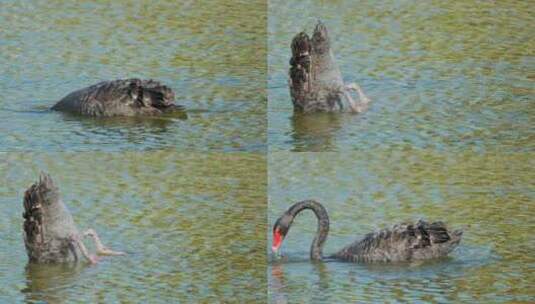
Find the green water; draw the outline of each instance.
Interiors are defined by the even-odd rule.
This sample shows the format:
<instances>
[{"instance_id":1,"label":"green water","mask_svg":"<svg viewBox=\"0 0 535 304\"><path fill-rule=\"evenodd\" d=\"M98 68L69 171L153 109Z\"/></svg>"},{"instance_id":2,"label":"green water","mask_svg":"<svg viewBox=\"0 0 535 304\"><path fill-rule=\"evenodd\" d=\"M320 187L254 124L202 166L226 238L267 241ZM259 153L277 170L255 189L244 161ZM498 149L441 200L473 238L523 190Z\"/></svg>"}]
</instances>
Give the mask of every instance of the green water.
<instances>
[{"instance_id":1,"label":"green water","mask_svg":"<svg viewBox=\"0 0 535 304\"><path fill-rule=\"evenodd\" d=\"M101 1L97 3L53 1L3 1L0 13L0 128L0 151L82 151L91 150L108 151L141 150L172 147L180 150L239 151L263 151L266 146L266 3L262 1L231 1L218 0L201 3L177 1ZM144 119L142 123L134 119L81 119L47 110L58 100L73 91L104 80L133 77L158 79L175 90L176 102L189 109L187 121L173 116Z\"/></svg>"},{"instance_id":2,"label":"green water","mask_svg":"<svg viewBox=\"0 0 535 304\"><path fill-rule=\"evenodd\" d=\"M269 149L273 151L333 151L356 150L384 147L404 147L408 146L454 152L469 149L480 152L505 151L528 151L533 149L535 108L534 101L535 40L532 29L535 22L532 1L377 1L373 2L351 1L275 1L270 1L268 12L268 135ZM358 83L373 103L368 111L360 115L294 115L287 83L288 62L291 54L289 45L294 35L304 30L310 33L319 18L329 29L333 51L345 81Z\"/></svg>"},{"instance_id":3,"label":"green water","mask_svg":"<svg viewBox=\"0 0 535 304\"><path fill-rule=\"evenodd\" d=\"M264 302L267 294L265 247L266 189L266 161L264 155L244 153L208 154L179 153L165 150L151 153L25 153L0 153L0 228L0 302L59 303L85 303L140 302L161 303L194 301L215 302ZM63 198L80 229L95 228L106 245L116 250L126 251L128 256L106 257L96 265L62 266L28 265L22 235L22 200L25 189L36 180L41 170L49 172L58 184Z\"/></svg>"},{"instance_id":4,"label":"green water","mask_svg":"<svg viewBox=\"0 0 535 304\"><path fill-rule=\"evenodd\" d=\"M533 231L535 227L535 178L533 153L490 154L482 155L468 151L453 155L432 150L414 149L377 149L356 153L272 153L269 157L269 200L268 223L271 228L275 221L291 204L304 199L316 199L324 204L329 214L331 225L324 252L327 256L371 231L405 221L423 219L444 221L454 228L463 228L463 241L448 259L409 265L372 265L335 262L313 263L309 262L309 248L318 225L312 212L304 212L297 217L282 247L283 258L271 257L268 269L270 302L279 303L313 302L340 303L397 301L412 303L420 301L437 303L452 302L472 302L491 303L513 301L534 302L535 266ZM268 237L271 244L271 229L267 229Z\"/></svg>"},{"instance_id":5,"label":"green water","mask_svg":"<svg viewBox=\"0 0 535 304\"><path fill-rule=\"evenodd\" d=\"M228 302L259 303L450 302L499 303L506 302L535 302L535 237L535 140L534 117L535 43L533 1L289 1L122 1L74 2L2 1L0 16L0 215L0 303ZM338 262L310 263L308 250L317 225L311 212L300 215L283 245L283 257L272 257L270 250L272 223L294 202L311 198L321 201L330 213L331 229L324 253L332 253L370 231L411 219L441 220L464 231L463 241L449 258L421 263L386 265L347 264ZM121 257L107 257L95 265L29 265L22 237L22 200L25 189L36 181L41 170L54 177L79 229L95 228L108 247L129 253ZM334 54L346 82L357 82L373 102L365 114L293 114L287 81L290 40L299 31L311 32L318 19L323 20L330 32ZM155 78L174 89L177 103L186 106L188 115L166 115L158 117L97 119L76 117L48 110L56 101L72 91L105 80L128 77Z\"/></svg>"}]
</instances>

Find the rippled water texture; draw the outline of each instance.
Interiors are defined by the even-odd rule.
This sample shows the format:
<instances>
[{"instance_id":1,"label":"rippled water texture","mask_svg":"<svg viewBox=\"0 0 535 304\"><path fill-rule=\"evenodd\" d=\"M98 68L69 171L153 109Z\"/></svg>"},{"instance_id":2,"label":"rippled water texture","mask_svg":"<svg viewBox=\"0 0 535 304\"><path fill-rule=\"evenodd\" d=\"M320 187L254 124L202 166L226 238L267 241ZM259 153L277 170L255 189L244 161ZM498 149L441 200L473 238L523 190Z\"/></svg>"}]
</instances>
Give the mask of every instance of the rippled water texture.
<instances>
[{"instance_id":1,"label":"rippled water texture","mask_svg":"<svg viewBox=\"0 0 535 304\"><path fill-rule=\"evenodd\" d=\"M268 124L269 150L328 151L363 149L387 146L433 148L443 151L457 151L465 148L477 151L520 151L534 148L534 137L533 123L535 115L534 99L535 41L532 28L535 21L532 2L526 1L335 1L273 1L269 5L268 38ZM329 29L334 53L346 82L358 82L374 104L363 115L294 115L287 83L287 74L291 40L296 33L305 30L311 34L317 19L322 19Z\"/></svg>"},{"instance_id":2,"label":"rippled water texture","mask_svg":"<svg viewBox=\"0 0 535 304\"><path fill-rule=\"evenodd\" d=\"M200 4L196 1L101 1L99 3L50 1L3 1L0 13L0 127L0 150L64 151L97 150L115 151L129 149L143 150L173 146L180 150L255 151L265 150L266 130L266 5L264 1L234 1L214 0ZM143 119L83 119L46 110L58 100L70 92L104 80L131 77L158 79L175 90L177 103L188 107L188 120L173 116Z\"/></svg>"},{"instance_id":3,"label":"rippled water texture","mask_svg":"<svg viewBox=\"0 0 535 304\"><path fill-rule=\"evenodd\" d=\"M268 269L270 302L279 303L315 302L332 303L382 303L386 301L438 303L492 303L514 301L534 302L535 265L533 232L535 228L535 192L534 153L495 154L482 156L472 152L465 152L454 155L428 150L376 149L368 152L356 153L275 153L269 156L269 222L268 235L271 243L271 228L275 221L292 203L309 198L317 199L325 205L329 214L331 225L324 252L327 256L371 231L408 220L424 219L445 221L451 227L464 229L463 241L449 258L421 263L390 265L355 264L336 262L312 263L309 259L309 251L317 223L312 211L304 212L297 217L282 247L283 258L271 257Z\"/></svg>"},{"instance_id":4,"label":"rippled water texture","mask_svg":"<svg viewBox=\"0 0 535 304\"><path fill-rule=\"evenodd\" d=\"M265 220L266 216L266 161L264 156L244 153L206 154L201 156L162 151L151 153L106 153L0 154L0 278L0 302L96 303L137 302L162 303L196 301L215 302L263 302L266 298ZM59 185L63 197L80 229L95 228L105 243L111 248L128 252L125 257L106 257L96 266L82 265L78 267L60 266L28 266L22 235L22 201L24 190L36 180L40 169L50 173Z\"/></svg>"}]
</instances>

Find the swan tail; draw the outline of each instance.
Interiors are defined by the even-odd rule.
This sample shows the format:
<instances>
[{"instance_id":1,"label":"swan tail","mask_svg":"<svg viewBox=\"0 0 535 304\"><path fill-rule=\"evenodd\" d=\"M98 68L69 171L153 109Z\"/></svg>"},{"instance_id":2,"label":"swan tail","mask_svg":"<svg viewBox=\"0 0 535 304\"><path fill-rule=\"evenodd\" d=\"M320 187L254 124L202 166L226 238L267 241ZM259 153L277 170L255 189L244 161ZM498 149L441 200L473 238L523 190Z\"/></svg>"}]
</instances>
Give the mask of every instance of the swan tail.
<instances>
[{"instance_id":1,"label":"swan tail","mask_svg":"<svg viewBox=\"0 0 535 304\"><path fill-rule=\"evenodd\" d=\"M415 248L413 255L416 259L441 257L447 255L457 247L461 240L462 234L462 230L449 231L443 222L437 222L429 223L421 220L416 224L418 238L422 240Z\"/></svg>"},{"instance_id":2,"label":"swan tail","mask_svg":"<svg viewBox=\"0 0 535 304\"><path fill-rule=\"evenodd\" d=\"M24 211L23 215L24 221L23 227L25 244L30 260L33 260L33 253L39 252L38 248L45 246L44 231L44 224L45 220L43 212L44 205L47 204L52 195L57 194L58 190L50 176L50 175L41 172L39 181L30 186L25 192L23 201Z\"/></svg>"}]
</instances>

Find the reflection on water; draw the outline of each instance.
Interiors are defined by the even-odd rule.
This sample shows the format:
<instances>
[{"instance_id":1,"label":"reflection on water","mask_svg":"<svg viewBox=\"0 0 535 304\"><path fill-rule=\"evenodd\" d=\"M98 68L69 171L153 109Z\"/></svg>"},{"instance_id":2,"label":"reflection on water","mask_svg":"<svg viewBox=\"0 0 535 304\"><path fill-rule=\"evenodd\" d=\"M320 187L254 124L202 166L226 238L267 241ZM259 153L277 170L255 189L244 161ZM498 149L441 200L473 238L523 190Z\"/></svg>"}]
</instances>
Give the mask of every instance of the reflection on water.
<instances>
[{"instance_id":1,"label":"reflection on water","mask_svg":"<svg viewBox=\"0 0 535 304\"><path fill-rule=\"evenodd\" d=\"M69 303L79 301L87 303L138 302L264 302L267 294L265 244L266 161L262 154L234 153L195 154L164 150L139 153L134 152L112 153L89 152L73 153L0 153L0 227L0 302L20 302L25 299L31 302ZM57 182L63 197L79 229L95 228L107 247L126 252L128 256L104 257L97 265L59 266L28 265L22 237L22 197L25 189L34 182L41 170L48 172Z\"/></svg>"},{"instance_id":2,"label":"reflection on water","mask_svg":"<svg viewBox=\"0 0 535 304\"><path fill-rule=\"evenodd\" d=\"M481 266L463 261L466 257L461 253L452 258L409 264L395 265L371 265L334 262L315 263L303 261L293 261L281 263L276 262L269 265L269 293L270 301L274 303L291 303L297 299L293 294L300 293L301 299L310 302L353 302L357 301L376 302L382 302L381 299L413 302L420 301L454 302L460 295L455 285L458 280L469 271ZM489 263L493 262L489 256L484 255L480 249L476 249L480 262ZM300 280L299 274L307 273L306 282Z\"/></svg>"},{"instance_id":3,"label":"reflection on water","mask_svg":"<svg viewBox=\"0 0 535 304\"><path fill-rule=\"evenodd\" d=\"M331 151L336 149L335 143L333 143L333 137L336 131L341 128L341 120L340 115L333 113L317 113L306 115L298 113L295 113L292 118L292 126L294 130L292 134L292 138L297 143L295 147L295 151L323 151L327 146Z\"/></svg>"},{"instance_id":4,"label":"reflection on water","mask_svg":"<svg viewBox=\"0 0 535 304\"><path fill-rule=\"evenodd\" d=\"M113 150L117 149L116 143L120 141L131 146L143 146L153 148L159 147L163 148L168 144L169 140L179 136L174 128L178 124L187 124L187 113L183 112L178 112L161 116L147 117L119 117L101 118L83 117L66 113L58 113L61 117L61 122L69 129L70 139L77 138L85 144L81 149L90 149L90 144L98 144L100 151ZM63 138L56 138L55 136L51 138L44 138L41 140L50 142L46 146L56 145L68 149L68 145Z\"/></svg>"},{"instance_id":5,"label":"reflection on water","mask_svg":"<svg viewBox=\"0 0 535 304\"><path fill-rule=\"evenodd\" d=\"M269 266L270 273L268 274L270 281L268 296L273 303L291 303L285 293L288 287L289 280L285 278L285 263L274 263ZM309 263L311 273L314 278L308 278L312 281L310 283L317 291L317 295L323 295L329 289L330 281L330 275L326 263L313 262ZM327 301L329 298L324 298L320 299L316 298L315 301ZM307 298L301 298L304 300Z\"/></svg>"},{"instance_id":6,"label":"reflection on water","mask_svg":"<svg viewBox=\"0 0 535 304\"><path fill-rule=\"evenodd\" d=\"M430 1L423 3L401 0L363 3L359 1L337 1L335 6L324 1L309 0L305 1L271 1L269 7L268 38L268 91L269 149L290 151L347 150L384 146L432 148L448 151L456 151L468 148L483 152L496 150L521 151L534 148L532 122L535 115L533 103L533 80L529 70L533 68L535 43L531 29L533 20L528 2ZM295 34L304 30L311 31L318 19L322 19L330 31L334 53L345 81L358 83L372 100L369 110L363 114L344 117L322 147L316 138L317 132L295 125L287 81L288 61L290 57L290 42Z\"/></svg>"},{"instance_id":7,"label":"reflection on water","mask_svg":"<svg viewBox=\"0 0 535 304\"><path fill-rule=\"evenodd\" d=\"M122 150L143 150L168 147L174 147L183 150L260 151L265 149L266 125L266 91L265 86L266 64L266 22L267 14L265 1L232 2L219 0L202 3L186 1L162 1L147 3L124 1L103 1L98 3L58 2L27 3L19 1L3 3L0 13L0 58L0 92L0 150L7 151ZM167 125L168 134L159 138L147 125L127 123L110 127L105 121L95 120L88 131L83 123L64 119L60 113L39 110L47 109L68 93L104 80L132 77L156 79L174 89L177 104L184 105L190 114L188 120L170 119ZM119 136L116 129L122 129L128 136Z\"/></svg>"},{"instance_id":8,"label":"reflection on water","mask_svg":"<svg viewBox=\"0 0 535 304\"><path fill-rule=\"evenodd\" d=\"M26 281L26 287L21 290L20 291L26 295L25 301L29 303L36 302L59 303L65 302L65 297L68 293L68 289L73 286L76 279L82 272L86 265L87 264L70 264L46 265L30 264L30 263L25 267Z\"/></svg>"},{"instance_id":9,"label":"reflection on water","mask_svg":"<svg viewBox=\"0 0 535 304\"><path fill-rule=\"evenodd\" d=\"M296 218L282 248L283 258L270 257L268 269L269 298L271 302L284 303L324 301L328 303L377 302L393 299L404 302L494 302L535 300L532 290L535 278L527 265L534 264L532 235L535 213L531 207L535 201L534 184L534 153L482 154L471 151L455 154L423 149L393 149L364 150L352 153L301 153L281 152L269 154L269 206L267 235L271 244L271 228L275 221L292 203L309 198L316 199L325 205L330 217L330 232L324 248L325 256L333 253L371 231L405 221L423 219L445 221L451 228L462 228L464 232L461 244L448 258L424 262L378 265L344 263L331 260L323 263L321 268L309 260L310 246L317 229L317 221L312 212L304 212Z\"/></svg>"}]
</instances>

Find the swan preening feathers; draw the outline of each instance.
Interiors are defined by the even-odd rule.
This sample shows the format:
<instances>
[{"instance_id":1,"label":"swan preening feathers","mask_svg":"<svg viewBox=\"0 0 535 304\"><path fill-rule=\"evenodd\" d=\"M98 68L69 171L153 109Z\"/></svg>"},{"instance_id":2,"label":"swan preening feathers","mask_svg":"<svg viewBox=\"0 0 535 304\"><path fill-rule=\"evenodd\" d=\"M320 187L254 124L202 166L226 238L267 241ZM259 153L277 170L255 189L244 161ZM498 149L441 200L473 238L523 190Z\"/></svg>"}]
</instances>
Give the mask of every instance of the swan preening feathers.
<instances>
[{"instance_id":1,"label":"swan preening feathers","mask_svg":"<svg viewBox=\"0 0 535 304\"><path fill-rule=\"evenodd\" d=\"M462 230L448 230L444 222L434 222L430 223L421 220L415 223L398 224L389 229L385 229L372 233L367 234L364 238L345 247L336 253L327 257L350 262L397 262L432 259L446 256L459 244L462 234ZM319 203L313 200L306 200L294 204L277 220L273 228L273 244L272 249L274 253L278 251L291 226L296 215L306 209L312 210L318 219L318 228L311 245L310 256L312 260L318 261L323 259L322 249L329 231L329 219L326 209Z\"/></svg>"}]
</instances>

